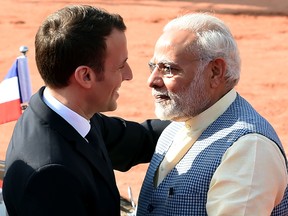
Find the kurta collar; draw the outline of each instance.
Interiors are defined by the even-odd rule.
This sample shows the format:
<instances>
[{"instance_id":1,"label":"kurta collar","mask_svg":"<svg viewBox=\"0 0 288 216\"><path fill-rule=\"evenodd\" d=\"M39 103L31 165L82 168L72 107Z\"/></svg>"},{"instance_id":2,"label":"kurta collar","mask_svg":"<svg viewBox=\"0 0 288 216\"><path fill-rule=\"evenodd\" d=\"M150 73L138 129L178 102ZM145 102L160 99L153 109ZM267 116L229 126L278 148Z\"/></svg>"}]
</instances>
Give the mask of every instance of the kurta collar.
<instances>
[{"instance_id":1,"label":"kurta collar","mask_svg":"<svg viewBox=\"0 0 288 216\"><path fill-rule=\"evenodd\" d=\"M198 115L194 117L191 118L185 122L185 127L192 132L201 130L202 131L215 121L218 117L224 113L233 102L236 98L237 93L236 93L235 89L232 89L225 95L213 105Z\"/></svg>"}]
</instances>

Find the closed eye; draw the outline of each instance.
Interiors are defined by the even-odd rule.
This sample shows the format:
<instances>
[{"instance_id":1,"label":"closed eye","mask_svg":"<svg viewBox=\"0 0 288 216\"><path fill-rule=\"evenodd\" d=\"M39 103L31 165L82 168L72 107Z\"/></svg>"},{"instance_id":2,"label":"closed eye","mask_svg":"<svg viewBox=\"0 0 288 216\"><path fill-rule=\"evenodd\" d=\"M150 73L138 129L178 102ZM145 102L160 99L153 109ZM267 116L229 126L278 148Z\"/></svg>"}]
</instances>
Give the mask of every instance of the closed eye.
<instances>
[{"instance_id":1,"label":"closed eye","mask_svg":"<svg viewBox=\"0 0 288 216\"><path fill-rule=\"evenodd\" d=\"M123 65L118 68L121 69L122 69L126 66L124 65Z\"/></svg>"},{"instance_id":2,"label":"closed eye","mask_svg":"<svg viewBox=\"0 0 288 216\"><path fill-rule=\"evenodd\" d=\"M127 58L123 61L122 65L119 66L118 70L120 70L124 68L127 63L128 58Z\"/></svg>"}]
</instances>

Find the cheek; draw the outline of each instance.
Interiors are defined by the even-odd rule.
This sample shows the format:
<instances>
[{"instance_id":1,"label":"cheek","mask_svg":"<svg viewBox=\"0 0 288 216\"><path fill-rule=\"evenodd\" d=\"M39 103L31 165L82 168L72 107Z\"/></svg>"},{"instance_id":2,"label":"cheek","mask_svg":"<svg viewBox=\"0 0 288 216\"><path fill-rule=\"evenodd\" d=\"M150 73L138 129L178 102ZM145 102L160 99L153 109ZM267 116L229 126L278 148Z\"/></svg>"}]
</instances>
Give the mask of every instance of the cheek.
<instances>
[{"instance_id":1,"label":"cheek","mask_svg":"<svg viewBox=\"0 0 288 216\"><path fill-rule=\"evenodd\" d=\"M114 86L116 87L120 86L120 85L122 81L122 76L120 72L119 74L118 70L116 74L115 72L112 76L111 75L108 81L110 86Z\"/></svg>"},{"instance_id":2,"label":"cheek","mask_svg":"<svg viewBox=\"0 0 288 216\"><path fill-rule=\"evenodd\" d=\"M165 82L164 80L165 85L168 91L171 92L176 93L184 91L182 90L187 90L189 88L191 81L186 79L182 79L184 78L180 79L175 79L167 81Z\"/></svg>"}]
</instances>

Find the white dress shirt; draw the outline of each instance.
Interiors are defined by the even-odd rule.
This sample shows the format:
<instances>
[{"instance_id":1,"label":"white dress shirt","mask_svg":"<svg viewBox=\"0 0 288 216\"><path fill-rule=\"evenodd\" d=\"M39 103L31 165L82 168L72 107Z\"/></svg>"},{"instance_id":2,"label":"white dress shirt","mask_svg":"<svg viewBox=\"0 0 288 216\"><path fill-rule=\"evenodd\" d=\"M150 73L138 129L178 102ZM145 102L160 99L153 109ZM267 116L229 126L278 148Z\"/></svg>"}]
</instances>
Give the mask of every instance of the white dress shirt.
<instances>
[{"instance_id":1,"label":"white dress shirt","mask_svg":"<svg viewBox=\"0 0 288 216\"><path fill-rule=\"evenodd\" d=\"M54 97L50 93L48 88L45 88L43 94L43 99L46 105L59 115L65 120L73 127L75 128L80 135L84 138L88 133L91 127L89 121L63 104Z\"/></svg>"}]
</instances>

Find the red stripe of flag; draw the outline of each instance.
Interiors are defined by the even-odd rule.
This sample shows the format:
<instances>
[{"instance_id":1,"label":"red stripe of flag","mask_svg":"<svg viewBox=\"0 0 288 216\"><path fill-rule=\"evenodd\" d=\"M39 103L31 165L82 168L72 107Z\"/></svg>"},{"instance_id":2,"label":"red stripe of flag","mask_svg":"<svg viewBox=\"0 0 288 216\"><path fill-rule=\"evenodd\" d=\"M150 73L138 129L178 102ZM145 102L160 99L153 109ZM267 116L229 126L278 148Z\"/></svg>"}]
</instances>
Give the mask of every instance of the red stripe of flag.
<instances>
[{"instance_id":1,"label":"red stripe of flag","mask_svg":"<svg viewBox=\"0 0 288 216\"><path fill-rule=\"evenodd\" d=\"M21 102L19 88L18 70L17 66L18 64L18 60L15 61L15 62L4 79L0 84L0 124L16 120L20 117L21 113Z\"/></svg>"},{"instance_id":2,"label":"red stripe of flag","mask_svg":"<svg viewBox=\"0 0 288 216\"><path fill-rule=\"evenodd\" d=\"M3 103L0 103L0 124L2 124L8 122L13 121L18 119L22 113L22 112L20 104L20 99L17 99L15 100Z\"/></svg>"}]
</instances>

